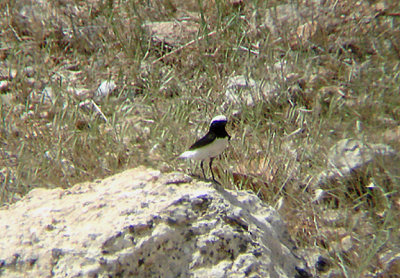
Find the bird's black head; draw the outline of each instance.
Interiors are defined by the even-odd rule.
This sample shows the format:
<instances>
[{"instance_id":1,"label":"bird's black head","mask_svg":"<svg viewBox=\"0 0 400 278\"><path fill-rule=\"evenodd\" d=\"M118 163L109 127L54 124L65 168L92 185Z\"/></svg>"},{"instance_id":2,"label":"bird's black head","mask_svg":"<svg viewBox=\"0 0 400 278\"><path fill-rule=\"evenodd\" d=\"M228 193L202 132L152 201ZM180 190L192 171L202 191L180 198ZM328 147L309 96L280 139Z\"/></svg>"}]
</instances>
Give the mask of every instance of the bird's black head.
<instances>
[{"instance_id":1,"label":"bird's black head","mask_svg":"<svg viewBox=\"0 0 400 278\"><path fill-rule=\"evenodd\" d=\"M214 133L218 136L216 137L226 137L230 138L225 129L226 123L227 125L227 120L225 116L221 115L215 117L211 120L210 127L210 132Z\"/></svg>"}]
</instances>

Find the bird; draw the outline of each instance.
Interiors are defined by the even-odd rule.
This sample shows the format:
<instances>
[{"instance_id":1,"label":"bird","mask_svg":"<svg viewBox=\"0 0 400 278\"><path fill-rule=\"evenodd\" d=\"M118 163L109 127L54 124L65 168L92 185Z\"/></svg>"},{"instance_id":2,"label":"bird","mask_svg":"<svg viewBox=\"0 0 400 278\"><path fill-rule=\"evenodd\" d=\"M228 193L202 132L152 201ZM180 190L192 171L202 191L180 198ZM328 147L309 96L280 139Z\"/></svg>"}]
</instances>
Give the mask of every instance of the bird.
<instances>
[{"instance_id":1,"label":"bird","mask_svg":"<svg viewBox=\"0 0 400 278\"><path fill-rule=\"evenodd\" d=\"M214 158L221 154L226 148L231 137L227 132L225 128L227 123L227 118L223 115L218 115L211 120L209 129L208 133L197 141L186 151L181 154L178 158L184 159L201 160L200 164L204 178L207 179L204 171L203 164L205 160L209 159L209 166L211 173L213 182L219 183L215 179L214 174L212 169L212 165Z\"/></svg>"}]
</instances>

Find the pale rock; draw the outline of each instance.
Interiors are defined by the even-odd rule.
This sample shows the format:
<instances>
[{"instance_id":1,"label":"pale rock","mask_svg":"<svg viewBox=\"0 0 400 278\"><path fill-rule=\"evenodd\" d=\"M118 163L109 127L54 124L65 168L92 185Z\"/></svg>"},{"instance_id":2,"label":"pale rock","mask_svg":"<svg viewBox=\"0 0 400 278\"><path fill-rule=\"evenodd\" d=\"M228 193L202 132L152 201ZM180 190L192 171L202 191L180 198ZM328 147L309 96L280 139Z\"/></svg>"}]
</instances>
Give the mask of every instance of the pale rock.
<instances>
[{"instance_id":1,"label":"pale rock","mask_svg":"<svg viewBox=\"0 0 400 278\"><path fill-rule=\"evenodd\" d=\"M237 75L239 76L234 76L228 79L225 91L226 99L229 102L237 104L243 103L249 106L253 106L259 93L259 87L255 80L246 77L242 75Z\"/></svg>"},{"instance_id":2,"label":"pale rock","mask_svg":"<svg viewBox=\"0 0 400 278\"><path fill-rule=\"evenodd\" d=\"M321 253L326 253L326 251L321 248L317 248L313 247L314 248L303 248L299 250L299 252L303 258L306 258L308 265L316 267L315 268L315 277L325 278L326 277L330 277L328 273L328 275L317 275L327 271L332 268L332 263L327 257L329 256L322 256Z\"/></svg>"},{"instance_id":3,"label":"pale rock","mask_svg":"<svg viewBox=\"0 0 400 278\"><path fill-rule=\"evenodd\" d=\"M387 250L380 252L379 257L379 262L384 266L384 270L379 273L381 277L385 277L385 275L388 277L396 277L400 271L400 249L398 245L396 245L398 246L392 249L394 250Z\"/></svg>"},{"instance_id":4,"label":"pale rock","mask_svg":"<svg viewBox=\"0 0 400 278\"><path fill-rule=\"evenodd\" d=\"M389 141L400 142L400 125L396 127L391 129L386 130L383 134L383 138L387 141Z\"/></svg>"},{"instance_id":5,"label":"pale rock","mask_svg":"<svg viewBox=\"0 0 400 278\"><path fill-rule=\"evenodd\" d=\"M291 28L296 28L303 20L299 10L296 5L290 4L285 4L283 5L279 5L275 7L266 10L265 24L270 31L276 36L280 36L281 33Z\"/></svg>"},{"instance_id":6,"label":"pale rock","mask_svg":"<svg viewBox=\"0 0 400 278\"><path fill-rule=\"evenodd\" d=\"M91 90L86 88L79 88L71 87L67 87L67 92L71 95L75 96L78 99L82 101L85 100L89 99L93 94Z\"/></svg>"},{"instance_id":7,"label":"pale rock","mask_svg":"<svg viewBox=\"0 0 400 278\"><path fill-rule=\"evenodd\" d=\"M30 118L34 117L35 113L35 112L31 110L27 110L29 111L25 112L20 116L21 120L25 121L26 120Z\"/></svg>"},{"instance_id":8,"label":"pale rock","mask_svg":"<svg viewBox=\"0 0 400 278\"><path fill-rule=\"evenodd\" d=\"M139 167L99 181L78 184L69 189L34 189L19 202L0 208L0 229L3 237L0 243L0 273L5 277L192 277L308 277L303 260L296 255L284 224L276 211L262 202L253 193L228 191L209 183L195 180L182 173L162 174L158 171Z\"/></svg>"},{"instance_id":9,"label":"pale rock","mask_svg":"<svg viewBox=\"0 0 400 278\"><path fill-rule=\"evenodd\" d=\"M239 106L243 104L247 106L254 106L256 103L269 100L277 94L277 88L273 87L273 86L266 82L258 82L251 78L249 78L243 75L236 75L238 76L233 76L228 79L225 88L225 93L226 99L224 103L225 107L229 105Z\"/></svg>"},{"instance_id":10,"label":"pale rock","mask_svg":"<svg viewBox=\"0 0 400 278\"><path fill-rule=\"evenodd\" d=\"M164 44L170 47L174 46L178 46L185 43L190 39L194 39L200 27L198 23L193 21L187 20L173 20L175 21L153 22L147 22L142 25L142 27L151 37L153 41Z\"/></svg>"},{"instance_id":11,"label":"pale rock","mask_svg":"<svg viewBox=\"0 0 400 278\"><path fill-rule=\"evenodd\" d=\"M63 171L64 175L68 176L72 176L76 174L76 169L72 161L69 160L64 158L64 159L61 160L61 164Z\"/></svg>"},{"instance_id":12,"label":"pale rock","mask_svg":"<svg viewBox=\"0 0 400 278\"><path fill-rule=\"evenodd\" d=\"M12 68L4 67L4 65L0 64L0 80L11 80L15 78L17 76L18 72L17 70Z\"/></svg>"},{"instance_id":13,"label":"pale rock","mask_svg":"<svg viewBox=\"0 0 400 278\"><path fill-rule=\"evenodd\" d=\"M52 105L54 101L54 93L52 87L46 86L41 92L37 92L33 91L29 96L30 101L34 104L40 104L44 105L48 107Z\"/></svg>"},{"instance_id":14,"label":"pale rock","mask_svg":"<svg viewBox=\"0 0 400 278\"><path fill-rule=\"evenodd\" d=\"M399 172L399 168L394 165L399 165L400 158L397 152L388 145L382 144L368 144L356 139L342 139L335 144L330 150L328 156L328 170L321 173L318 178L318 183L323 184L332 179L345 179L351 176L356 171L361 169L368 164L378 160L390 171L394 174Z\"/></svg>"},{"instance_id":15,"label":"pale rock","mask_svg":"<svg viewBox=\"0 0 400 278\"><path fill-rule=\"evenodd\" d=\"M270 31L273 35L278 37L283 36L288 34L291 35L295 34L305 26L308 24L312 24L313 25L306 28L313 28L314 22L321 22L323 23L328 20L325 14L323 5L321 5L321 0L315 1L308 1L308 3L304 5L298 5L294 3L290 4L285 4L270 8L266 10L265 19L265 25Z\"/></svg>"},{"instance_id":16,"label":"pale rock","mask_svg":"<svg viewBox=\"0 0 400 278\"><path fill-rule=\"evenodd\" d=\"M98 88L96 94L95 93L95 98L100 100L107 97L116 89L116 85L114 81L112 80L106 80L102 82Z\"/></svg>"},{"instance_id":17,"label":"pale rock","mask_svg":"<svg viewBox=\"0 0 400 278\"><path fill-rule=\"evenodd\" d=\"M32 66L29 66L25 67L23 71L24 71L25 75L28 77L33 77L35 74L35 70Z\"/></svg>"},{"instance_id":18,"label":"pale rock","mask_svg":"<svg viewBox=\"0 0 400 278\"><path fill-rule=\"evenodd\" d=\"M354 243L353 245L353 240L351 236L349 235L347 235L341 239L341 244L342 250L346 252L350 251L353 247Z\"/></svg>"},{"instance_id":19,"label":"pale rock","mask_svg":"<svg viewBox=\"0 0 400 278\"><path fill-rule=\"evenodd\" d=\"M299 39L300 39L302 43L303 43L310 39L314 36L317 31L318 26L317 22L313 21L310 21L306 23L299 26L296 31L297 37L294 37L294 40Z\"/></svg>"},{"instance_id":20,"label":"pale rock","mask_svg":"<svg viewBox=\"0 0 400 278\"><path fill-rule=\"evenodd\" d=\"M25 80L26 84L32 88L35 88L37 85L38 84L37 79L36 79L33 77L29 77L25 78Z\"/></svg>"},{"instance_id":21,"label":"pale rock","mask_svg":"<svg viewBox=\"0 0 400 278\"><path fill-rule=\"evenodd\" d=\"M1 82L0 80L0 93L4 93L10 90L10 82L6 80L2 80Z\"/></svg>"}]
</instances>

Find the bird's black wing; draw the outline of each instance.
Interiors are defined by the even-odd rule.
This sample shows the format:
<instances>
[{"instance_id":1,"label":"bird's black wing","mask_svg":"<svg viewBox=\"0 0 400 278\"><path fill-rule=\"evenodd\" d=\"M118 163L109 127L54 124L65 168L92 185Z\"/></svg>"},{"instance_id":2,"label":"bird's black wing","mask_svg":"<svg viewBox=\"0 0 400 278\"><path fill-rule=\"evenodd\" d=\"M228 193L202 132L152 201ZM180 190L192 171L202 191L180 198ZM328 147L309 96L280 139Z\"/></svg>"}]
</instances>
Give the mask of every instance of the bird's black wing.
<instances>
[{"instance_id":1,"label":"bird's black wing","mask_svg":"<svg viewBox=\"0 0 400 278\"><path fill-rule=\"evenodd\" d=\"M212 142L216 139L216 134L212 132L210 132L193 144L189 149L189 150L193 150L204 146L211 143Z\"/></svg>"}]
</instances>

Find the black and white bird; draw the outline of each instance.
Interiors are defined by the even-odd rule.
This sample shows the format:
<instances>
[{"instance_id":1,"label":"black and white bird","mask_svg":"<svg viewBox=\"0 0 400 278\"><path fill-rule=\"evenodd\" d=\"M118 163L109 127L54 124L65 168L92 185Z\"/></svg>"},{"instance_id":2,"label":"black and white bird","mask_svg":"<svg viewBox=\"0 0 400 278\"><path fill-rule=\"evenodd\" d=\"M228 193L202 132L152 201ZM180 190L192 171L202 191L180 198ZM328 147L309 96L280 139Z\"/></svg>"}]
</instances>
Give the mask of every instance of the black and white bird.
<instances>
[{"instance_id":1,"label":"black and white bird","mask_svg":"<svg viewBox=\"0 0 400 278\"><path fill-rule=\"evenodd\" d=\"M209 158L209 165L212 176L212 180L216 182L212 168L212 163L214 158L221 154L227 146L230 139L229 135L225 129L227 123L227 119L223 114L218 116L214 117L211 121L209 130L207 134L192 145L189 150L181 154L178 158L186 159L199 160L202 162L200 164L204 178L206 179L203 166L203 162Z\"/></svg>"}]
</instances>

